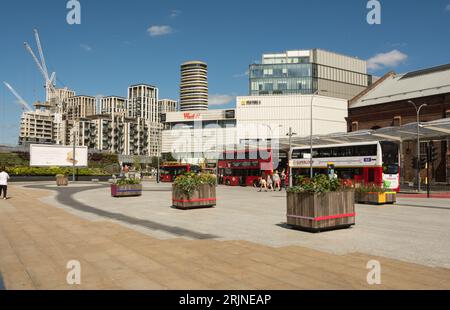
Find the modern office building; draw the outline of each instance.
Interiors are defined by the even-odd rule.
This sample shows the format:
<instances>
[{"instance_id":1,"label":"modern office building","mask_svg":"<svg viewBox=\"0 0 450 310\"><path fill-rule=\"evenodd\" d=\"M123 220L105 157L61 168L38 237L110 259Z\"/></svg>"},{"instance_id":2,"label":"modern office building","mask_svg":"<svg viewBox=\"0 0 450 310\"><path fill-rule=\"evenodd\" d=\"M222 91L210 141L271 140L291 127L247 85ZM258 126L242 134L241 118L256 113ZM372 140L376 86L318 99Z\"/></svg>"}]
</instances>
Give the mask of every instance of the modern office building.
<instances>
[{"instance_id":1,"label":"modern office building","mask_svg":"<svg viewBox=\"0 0 450 310\"><path fill-rule=\"evenodd\" d=\"M162 153L167 154L169 153L195 164L199 164L203 159L215 157L216 149L220 149L227 145L235 145L238 143L236 114L234 109L229 110L217 110L184 112L174 112L165 114L164 118L164 129L162 135Z\"/></svg>"},{"instance_id":2,"label":"modern office building","mask_svg":"<svg viewBox=\"0 0 450 310\"><path fill-rule=\"evenodd\" d=\"M215 150L222 151L240 145L259 143L273 145L277 140L286 139L289 132L295 132L297 137L309 136L311 128L311 105L312 107L313 135L324 135L336 132L345 132L347 126L346 119L348 115L347 108L348 103L347 99L334 98L317 95L277 95L275 96L251 96L237 97L236 109L167 113L165 117L162 148L162 154L169 153L176 157L180 157L193 163L197 163L203 158L209 158L215 156Z\"/></svg>"},{"instance_id":3,"label":"modern office building","mask_svg":"<svg viewBox=\"0 0 450 310\"><path fill-rule=\"evenodd\" d=\"M309 136L311 131L311 110L312 108L313 135L323 135L338 132L345 132L347 124L346 119L348 115L347 100L317 95L298 95L251 96L236 97L236 115L240 132L239 137L240 142L269 139L280 139L285 138L289 131L295 132L297 137Z\"/></svg>"},{"instance_id":4,"label":"modern office building","mask_svg":"<svg viewBox=\"0 0 450 310\"><path fill-rule=\"evenodd\" d=\"M207 76L208 68L206 63L199 61L191 61L182 64L181 67L180 99L180 111L201 111L208 110L208 80Z\"/></svg>"},{"instance_id":5,"label":"modern office building","mask_svg":"<svg viewBox=\"0 0 450 310\"><path fill-rule=\"evenodd\" d=\"M249 70L249 94L253 96L260 95L312 94L318 92L319 95L338 98L350 99L362 91L372 83L372 77L367 74L367 62L360 59L318 49L309 50L289 51L284 53L268 54L263 54L261 64L251 64Z\"/></svg>"}]
</instances>

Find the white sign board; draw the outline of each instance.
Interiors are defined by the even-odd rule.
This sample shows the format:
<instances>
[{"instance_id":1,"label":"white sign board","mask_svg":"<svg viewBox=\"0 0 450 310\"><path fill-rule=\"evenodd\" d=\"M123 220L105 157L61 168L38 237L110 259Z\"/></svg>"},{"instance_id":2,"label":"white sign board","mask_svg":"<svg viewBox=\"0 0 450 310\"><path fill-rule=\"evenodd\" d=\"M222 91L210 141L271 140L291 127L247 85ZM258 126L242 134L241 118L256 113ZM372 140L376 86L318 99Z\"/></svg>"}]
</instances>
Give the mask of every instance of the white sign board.
<instances>
[{"instance_id":1,"label":"white sign board","mask_svg":"<svg viewBox=\"0 0 450 310\"><path fill-rule=\"evenodd\" d=\"M74 157L73 147L69 146L49 145L30 145L30 166L35 167L72 167L75 159L75 165L77 167L88 167L88 147L76 147L75 152L75 158Z\"/></svg>"}]
</instances>

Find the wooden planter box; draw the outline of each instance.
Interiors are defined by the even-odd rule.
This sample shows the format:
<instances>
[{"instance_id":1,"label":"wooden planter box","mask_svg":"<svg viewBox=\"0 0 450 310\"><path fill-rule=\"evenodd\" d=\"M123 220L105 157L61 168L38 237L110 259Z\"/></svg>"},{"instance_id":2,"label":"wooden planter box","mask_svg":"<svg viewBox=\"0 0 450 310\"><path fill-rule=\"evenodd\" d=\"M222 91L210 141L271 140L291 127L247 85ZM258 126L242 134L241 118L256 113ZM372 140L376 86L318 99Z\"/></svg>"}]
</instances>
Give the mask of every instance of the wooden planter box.
<instances>
[{"instance_id":1,"label":"wooden planter box","mask_svg":"<svg viewBox=\"0 0 450 310\"><path fill-rule=\"evenodd\" d=\"M356 192L355 197L357 203L368 204L380 205L389 204L395 204L396 202L397 193L395 192L389 192L381 193L377 192L369 193Z\"/></svg>"},{"instance_id":2,"label":"wooden planter box","mask_svg":"<svg viewBox=\"0 0 450 310\"><path fill-rule=\"evenodd\" d=\"M141 196L142 194L142 184L124 185L111 184L111 196L114 197L128 197Z\"/></svg>"},{"instance_id":3,"label":"wooden planter box","mask_svg":"<svg viewBox=\"0 0 450 310\"><path fill-rule=\"evenodd\" d=\"M341 192L332 192L320 194L308 193L288 193L287 202L287 224L295 228L312 232L317 232L335 229L346 228L355 225L356 216L355 209L355 195L353 191L343 191Z\"/></svg>"},{"instance_id":4,"label":"wooden planter box","mask_svg":"<svg viewBox=\"0 0 450 310\"><path fill-rule=\"evenodd\" d=\"M216 185L201 185L199 189L193 192L193 194L189 197L173 185L172 194L172 202L174 207L180 209L185 209L207 208L216 206L217 201L216 192Z\"/></svg>"},{"instance_id":5,"label":"wooden planter box","mask_svg":"<svg viewBox=\"0 0 450 310\"><path fill-rule=\"evenodd\" d=\"M68 177L64 176L65 177L56 177L56 182L57 186L68 186Z\"/></svg>"}]
</instances>

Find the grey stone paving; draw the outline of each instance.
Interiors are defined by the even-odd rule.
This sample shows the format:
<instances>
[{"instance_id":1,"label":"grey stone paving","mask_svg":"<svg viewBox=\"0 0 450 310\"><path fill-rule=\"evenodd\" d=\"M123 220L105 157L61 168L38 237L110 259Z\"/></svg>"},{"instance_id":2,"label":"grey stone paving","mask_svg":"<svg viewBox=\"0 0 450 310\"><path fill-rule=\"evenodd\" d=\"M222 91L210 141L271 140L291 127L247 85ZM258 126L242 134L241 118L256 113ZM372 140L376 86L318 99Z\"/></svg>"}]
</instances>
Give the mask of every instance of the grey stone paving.
<instances>
[{"instance_id":1,"label":"grey stone paving","mask_svg":"<svg viewBox=\"0 0 450 310\"><path fill-rule=\"evenodd\" d=\"M44 201L90 220L113 220L132 228L161 239L185 237L192 239L204 236L221 240L245 240L275 247L298 245L332 253L342 254L352 252L358 252L397 259L426 265L450 268L450 199L400 199L397 206L375 206L357 205L357 225L350 229L313 234L289 229L285 226L286 218L286 195L280 192L258 193L254 188L220 187L218 191L218 206L213 209L204 209L184 211L171 208L171 198L170 185L164 184L159 185L147 183L142 197L118 199L110 197L109 187L83 184L71 185L72 190L58 189L52 185L39 184L39 186L60 192L60 197L55 193ZM126 221L134 218L137 222ZM151 223L151 225L140 225L143 223Z\"/></svg>"}]
</instances>

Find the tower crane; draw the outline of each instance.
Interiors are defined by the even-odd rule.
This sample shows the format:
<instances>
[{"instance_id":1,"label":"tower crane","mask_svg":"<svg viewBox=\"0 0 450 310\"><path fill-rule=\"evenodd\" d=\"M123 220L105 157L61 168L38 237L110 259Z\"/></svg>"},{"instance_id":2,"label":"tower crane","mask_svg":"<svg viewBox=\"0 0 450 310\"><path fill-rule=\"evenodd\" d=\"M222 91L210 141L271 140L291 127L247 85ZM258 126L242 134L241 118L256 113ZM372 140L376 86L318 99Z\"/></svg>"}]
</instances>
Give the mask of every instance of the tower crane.
<instances>
[{"instance_id":1,"label":"tower crane","mask_svg":"<svg viewBox=\"0 0 450 310\"><path fill-rule=\"evenodd\" d=\"M29 52L37 66L44 79L45 83L46 93L46 100L49 101L50 99L50 94L53 93L57 96L57 92L55 87L56 79L56 73L54 72L49 76L43 51L38 31L37 29L33 29L36 43L38 49L39 59L38 58L31 47L27 42L24 43L25 49Z\"/></svg>"},{"instance_id":2,"label":"tower crane","mask_svg":"<svg viewBox=\"0 0 450 310\"><path fill-rule=\"evenodd\" d=\"M19 104L21 105L24 112L31 112L33 111L31 107L29 105L17 92L9 83L5 82L4 83L4 84L11 92L17 99Z\"/></svg>"}]
</instances>

